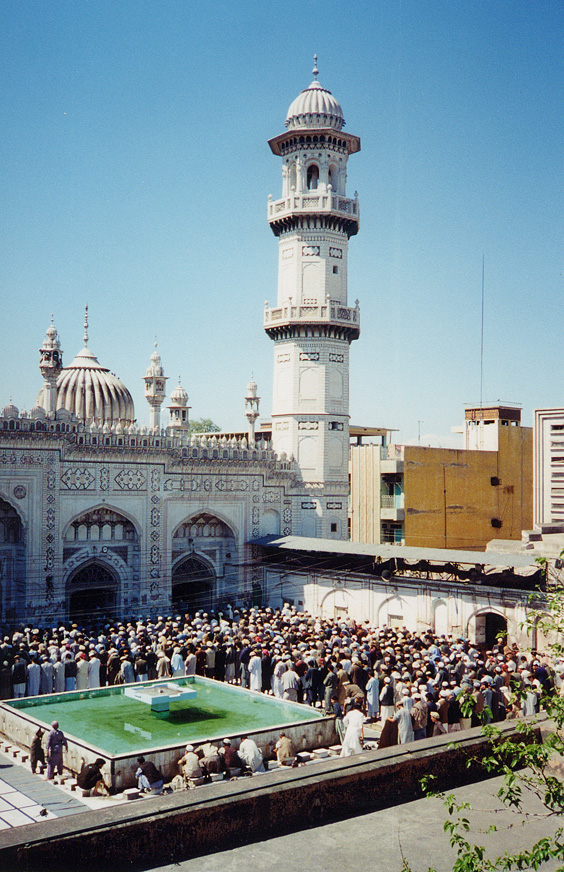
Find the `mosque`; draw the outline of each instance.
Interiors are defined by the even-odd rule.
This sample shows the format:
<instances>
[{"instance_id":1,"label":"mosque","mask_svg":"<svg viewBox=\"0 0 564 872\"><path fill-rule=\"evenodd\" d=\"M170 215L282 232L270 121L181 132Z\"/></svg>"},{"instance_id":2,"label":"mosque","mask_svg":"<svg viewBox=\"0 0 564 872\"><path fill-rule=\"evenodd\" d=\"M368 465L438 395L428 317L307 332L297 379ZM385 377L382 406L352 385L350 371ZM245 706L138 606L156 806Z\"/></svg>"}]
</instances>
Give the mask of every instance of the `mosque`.
<instances>
[{"instance_id":1,"label":"mosque","mask_svg":"<svg viewBox=\"0 0 564 872\"><path fill-rule=\"evenodd\" d=\"M348 239L359 231L359 201L346 192L348 156L360 151L360 138L344 131L345 123L340 103L319 81L316 62L313 82L289 105L284 132L269 141L270 149L282 161L282 197L268 202L268 220L279 245L277 305L264 309L264 328L274 344L274 383L271 440L254 433L259 407L256 384L251 379L245 399L248 433L190 435L188 396L180 384L169 394L168 421L161 421L167 379L156 346L144 377L146 398L150 408L149 427L138 425L131 392L90 350L86 312L83 349L65 366L59 333L51 322L38 354L42 382L35 406L28 413L9 403L0 413L0 619L7 622L30 621L45 626L57 621L151 613L217 605L233 600L249 604L263 599L263 571L253 541L272 534L339 539L347 538L349 419L349 346L360 334L359 304L349 305L347 297Z\"/></svg>"}]
</instances>

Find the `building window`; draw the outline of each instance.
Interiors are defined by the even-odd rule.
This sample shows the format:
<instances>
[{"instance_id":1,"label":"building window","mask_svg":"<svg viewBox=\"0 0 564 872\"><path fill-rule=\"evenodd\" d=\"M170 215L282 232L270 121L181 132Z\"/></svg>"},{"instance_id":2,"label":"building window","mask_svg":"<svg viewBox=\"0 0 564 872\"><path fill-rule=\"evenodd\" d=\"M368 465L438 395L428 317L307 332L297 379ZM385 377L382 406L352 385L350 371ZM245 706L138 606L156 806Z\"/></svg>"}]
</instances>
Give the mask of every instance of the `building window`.
<instances>
[{"instance_id":1,"label":"building window","mask_svg":"<svg viewBox=\"0 0 564 872\"><path fill-rule=\"evenodd\" d=\"M338 274L338 266L334 265L333 268L333 274Z\"/></svg>"},{"instance_id":2,"label":"building window","mask_svg":"<svg viewBox=\"0 0 564 872\"><path fill-rule=\"evenodd\" d=\"M332 533L336 533L337 531L337 524L336 522L332 522L330 528Z\"/></svg>"},{"instance_id":3,"label":"building window","mask_svg":"<svg viewBox=\"0 0 564 872\"><path fill-rule=\"evenodd\" d=\"M313 164L308 167L307 172L307 190L317 190L318 186L319 176L319 170L317 165Z\"/></svg>"}]
</instances>

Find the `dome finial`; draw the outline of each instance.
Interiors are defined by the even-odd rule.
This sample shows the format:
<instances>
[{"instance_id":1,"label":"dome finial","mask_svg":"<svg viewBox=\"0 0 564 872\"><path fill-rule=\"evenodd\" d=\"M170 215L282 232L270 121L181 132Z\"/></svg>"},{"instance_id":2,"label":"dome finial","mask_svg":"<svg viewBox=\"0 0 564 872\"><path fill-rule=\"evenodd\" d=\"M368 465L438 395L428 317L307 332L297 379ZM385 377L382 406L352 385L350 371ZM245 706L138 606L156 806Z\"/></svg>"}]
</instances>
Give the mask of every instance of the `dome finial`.
<instances>
[{"instance_id":1,"label":"dome finial","mask_svg":"<svg viewBox=\"0 0 564 872\"><path fill-rule=\"evenodd\" d=\"M314 54L314 67L312 72L314 76L314 78L316 81L319 73L319 72L317 64L318 59L317 54Z\"/></svg>"},{"instance_id":2,"label":"dome finial","mask_svg":"<svg viewBox=\"0 0 564 872\"><path fill-rule=\"evenodd\" d=\"M84 334L83 338L85 346L85 348L88 344L88 303L87 305L86 303L85 308Z\"/></svg>"}]
</instances>

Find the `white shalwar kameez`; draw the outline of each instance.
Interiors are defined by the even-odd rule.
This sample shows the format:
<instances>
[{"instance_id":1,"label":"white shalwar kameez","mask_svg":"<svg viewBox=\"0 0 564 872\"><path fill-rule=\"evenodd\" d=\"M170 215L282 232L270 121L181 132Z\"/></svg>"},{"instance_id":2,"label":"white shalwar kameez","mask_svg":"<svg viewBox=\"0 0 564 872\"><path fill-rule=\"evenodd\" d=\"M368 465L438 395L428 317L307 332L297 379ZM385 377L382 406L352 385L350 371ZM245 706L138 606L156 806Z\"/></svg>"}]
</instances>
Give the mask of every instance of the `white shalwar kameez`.
<instances>
[{"instance_id":1,"label":"white shalwar kameez","mask_svg":"<svg viewBox=\"0 0 564 872\"><path fill-rule=\"evenodd\" d=\"M360 742L364 721L364 715L359 709L353 709L344 716L343 723L345 730L345 735L340 756L345 757L362 752L362 747Z\"/></svg>"}]
</instances>

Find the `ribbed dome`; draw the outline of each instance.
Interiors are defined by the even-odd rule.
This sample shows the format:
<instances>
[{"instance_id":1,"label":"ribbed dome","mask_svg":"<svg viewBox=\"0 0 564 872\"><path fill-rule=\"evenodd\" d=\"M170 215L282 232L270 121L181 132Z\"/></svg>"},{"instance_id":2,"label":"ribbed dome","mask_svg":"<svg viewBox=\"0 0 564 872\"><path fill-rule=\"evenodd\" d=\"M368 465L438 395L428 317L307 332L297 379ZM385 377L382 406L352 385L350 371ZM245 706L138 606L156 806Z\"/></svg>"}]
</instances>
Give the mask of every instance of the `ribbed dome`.
<instances>
[{"instance_id":1,"label":"ribbed dome","mask_svg":"<svg viewBox=\"0 0 564 872\"><path fill-rule=\"evenodd\" d=\"M161 357L157 350L157 344L155 341L155 349L151 355L150 359L151 363L147 369L146 374L148 377L153 376L164 376L164 370L163 370Z\"/></svg>"},{"instance_id":2,"label":"ribbed dome","mask_svg":"<svg viewBox=\"0 0 564 872\"><path fill-rule=\"evenodd\" d=\"M318 81L314 80L292 103L289 108L285 124L288 129L303 128L329 128L340 130L344 127L345 123L341 106L329 91L322 87Z\"/></svg>"},{"instance_id":3,"label":"ribbed dome","mask_svg":"<svg viewBox=\"0 0 564 872\"><path fill-rule=\"evenodd\" d=\"M172 405L185 407L187 405L189 397L186 391L179 382L175 389L170 393L170 398Z\"/></svg>"},{"instance_id":4,"label":"ribbed dome","mask_svg":"<svg viewBox=\"0 0 564 872\"><path fill-rule=\"evenodd\" d=\"M57 380L57 408L65 408L84 422L96 421L100 424L113 424L119 422L130 424L134 421L135 415L132 396L121 380L100 364L88 347L84 347L68 367L64 367ZM45 406L41 389L37 401L38 406Z\"/></svg>"},{"instance_id":5,"label":"ribbed dome","mask_svg":"<svg viewBox=\"0 0 564 872\"><path fill-rule=\"evenodd\" d=\"M19 411L17 407L13 405L10 397L10 403L2 409L2 413L1 414L3 418L11 418L15 419L19 417Z\"/></svg>"}]
</instances>

